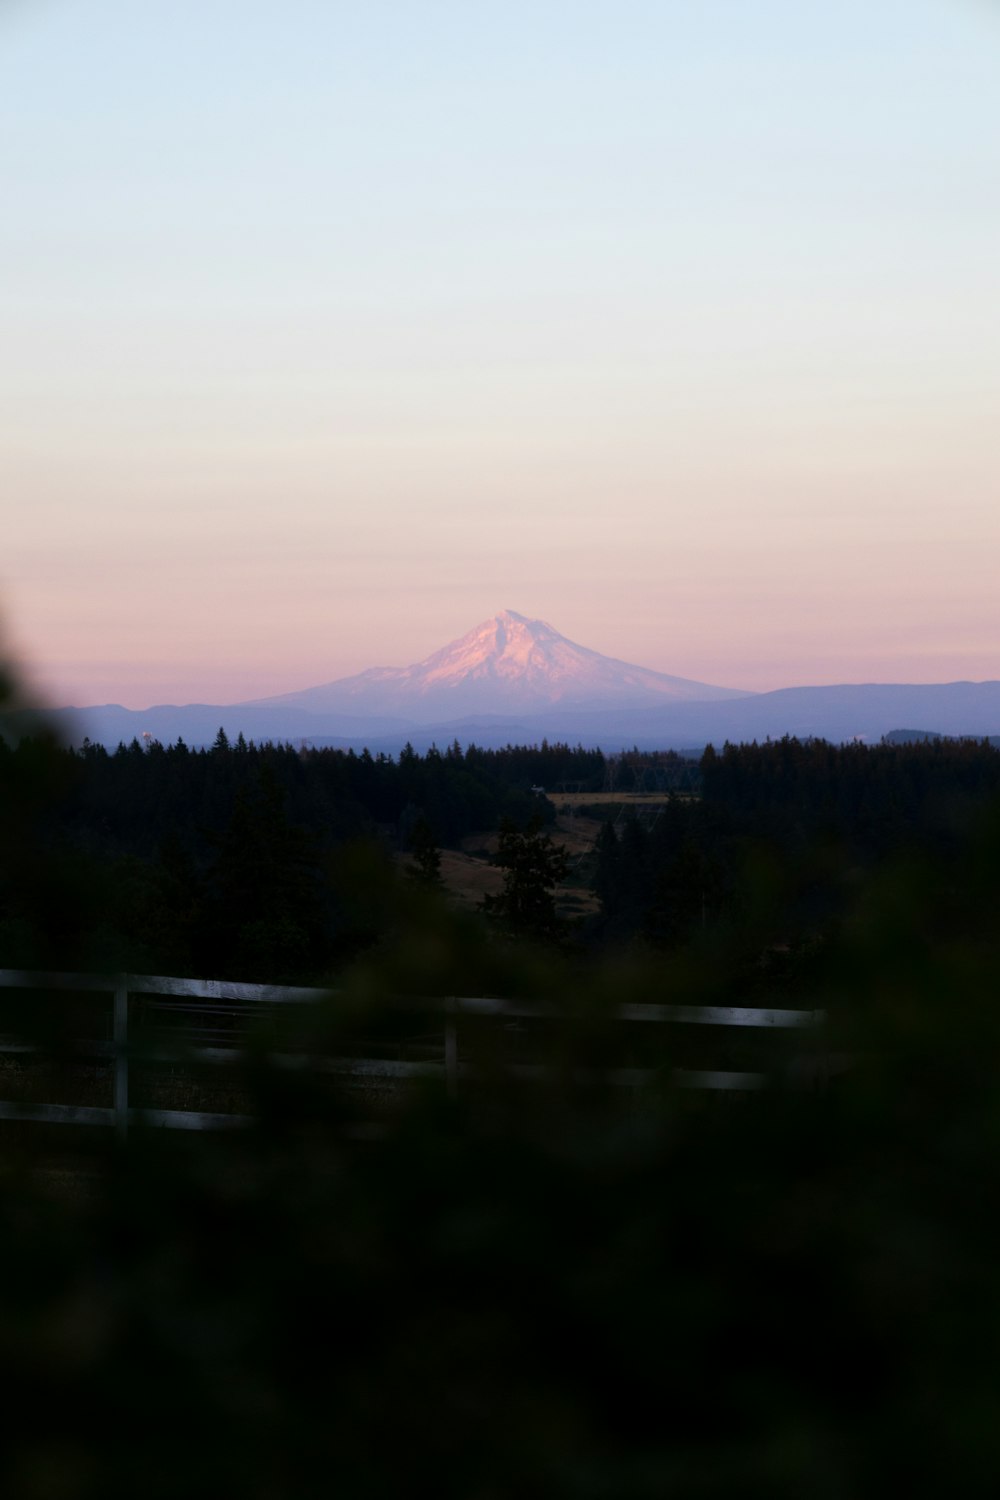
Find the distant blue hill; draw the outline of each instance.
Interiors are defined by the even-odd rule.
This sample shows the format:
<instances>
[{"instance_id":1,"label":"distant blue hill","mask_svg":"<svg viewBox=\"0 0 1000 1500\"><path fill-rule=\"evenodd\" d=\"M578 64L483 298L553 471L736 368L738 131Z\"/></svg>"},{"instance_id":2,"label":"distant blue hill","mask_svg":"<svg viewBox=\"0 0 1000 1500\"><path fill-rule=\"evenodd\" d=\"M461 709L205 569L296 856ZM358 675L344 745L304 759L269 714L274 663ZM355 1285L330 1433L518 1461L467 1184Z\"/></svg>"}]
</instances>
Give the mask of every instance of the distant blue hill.
<instances>
[{"instance_id":1,"label":"distant blue hill","mask_svg":"<svg viewBox=\"0 0 1000 1500\"><path fill-rule=\"evenodd\" d=\"M784 736L877 742L907 724L923 724L928 729L901 733L1000 739L1000 681L927 685L873 684L790 688L743 698L703 702L642 703L602 709L559 707L522 713L464 715L422 724L398 716L308 712L292 705L161 705L139 712L116 705L57 711L50 716L70 743L80 743L84 736L111 747L147 734L167 744L181 737L191 746L211 744L221 726L232 739L242 732L245 738L372 749L394 754L408 741L418 749L458 741L486 746L560 740L616 751L624 747L702 749L706 743L743 742Z\"/></svg>"}]
</instances>

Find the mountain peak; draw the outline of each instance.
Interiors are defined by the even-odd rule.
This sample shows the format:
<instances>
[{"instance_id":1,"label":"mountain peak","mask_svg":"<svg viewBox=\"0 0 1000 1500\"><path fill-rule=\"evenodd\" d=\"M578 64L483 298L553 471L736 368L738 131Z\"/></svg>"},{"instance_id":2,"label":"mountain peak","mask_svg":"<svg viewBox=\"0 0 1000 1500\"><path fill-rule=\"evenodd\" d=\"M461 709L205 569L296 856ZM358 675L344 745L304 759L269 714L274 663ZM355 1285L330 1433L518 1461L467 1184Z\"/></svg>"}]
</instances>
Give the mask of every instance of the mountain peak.
<instances>
[{"instance_id":1,"label":"mountain peak","mask_svg":"<svg viewBox=\"0 0 1000 1500\"><path fill-rule=\"evenodd\" d=\"M282 702L313 712L378 713L430 724L458 716L535 712L549 708L610 708L741 697L745 694L661 673L611 658L570 641L548 623L505 608L427 658L406 668L372 668L354 677L266 702Z\"/></svg>"},{"instance_id":2,"label":"mountain peak","mask_svg":"<svg viewBox=\"0 0 1000 1500\"><path fill-rule=\"evenodd\" d=\"M491 660L502 675L518 675L530 670L541 666L544 653L559 641L571 646L548 622L527 617L513 610L504 609L422 662L407 670L412 672L428 668L435 675L461 673L478 669Z\"/></svg>"},{"instance_id":3,"label":"mountain peak","mask_svg":"<svg viewBox=\"0 0 1000 1500\"><path fill-rule=\"evenodd\" d=\"M525 627L557 634L547 622L531 618L509 609L502 609L494 618L494 623L510 628Z\"/></svg>"}]
</instances>

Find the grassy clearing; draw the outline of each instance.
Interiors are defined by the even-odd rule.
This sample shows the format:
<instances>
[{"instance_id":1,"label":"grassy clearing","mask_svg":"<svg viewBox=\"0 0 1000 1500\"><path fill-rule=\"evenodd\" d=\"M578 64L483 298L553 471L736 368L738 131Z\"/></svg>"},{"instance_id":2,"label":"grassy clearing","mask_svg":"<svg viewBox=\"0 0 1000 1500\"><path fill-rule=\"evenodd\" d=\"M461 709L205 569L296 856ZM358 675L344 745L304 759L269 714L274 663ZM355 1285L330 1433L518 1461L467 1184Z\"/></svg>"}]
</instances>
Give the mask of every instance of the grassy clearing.
<instances>
[{"instance_id":1,"label":"grassy clearing","mask_svg":"<svg viewBox=\"0 0 1000 1500\"><path fill-rule=\"evenodd\" d=\"M441 851L441 878L446 891L456 905L467 910L477 908L485 896L499 894L502 884L503 872L490 862L497 851L498 833L492 832L469 835L458 850L445 849ZM591 857L600 828L600 820L574 817L568 809L559 812L555 824L548 830L556 843L565 847L571 862L569 875L557 893L557 910L566 918L577 917L597 909L597 900L590 888L593 871ZM400 856L400 864L405 869L413 865L408 856Z\"/></svg>"}]
</instances>

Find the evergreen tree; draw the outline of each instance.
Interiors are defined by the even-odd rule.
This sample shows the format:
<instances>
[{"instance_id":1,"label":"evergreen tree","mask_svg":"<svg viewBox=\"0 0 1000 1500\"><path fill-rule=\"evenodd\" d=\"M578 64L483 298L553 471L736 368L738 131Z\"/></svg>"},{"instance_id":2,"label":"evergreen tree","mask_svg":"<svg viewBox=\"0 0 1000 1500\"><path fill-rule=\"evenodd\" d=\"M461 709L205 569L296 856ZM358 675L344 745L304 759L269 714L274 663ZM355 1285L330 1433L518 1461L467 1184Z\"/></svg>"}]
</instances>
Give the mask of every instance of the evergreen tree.
<instances>
[{"instance_id":1,"label":"evergreen tree","mask_svg":"<svg viewBox=\"0 0 1000 1500\"><path fill-rule=\"evenodd\" d=\"M548 941L558 935L560 926L555 907L555 888L568 872L569 864L567 852L544 833L541 817L534 815L523 831L506 818L501 825L498 849L493 862L505 871L500 895L484 897L482 909L501 924L510 935Z\"/></svg>"},{"instance_id":2,"label":"evergreen tree","mask_svg":"<svg viewBox=\"0 0 1000 1500\"><path fill-rule=\"evenodd\" d=\"M434 835L434 831L426 816L420 814L414 823L409 835L408 848L414 862L409 872L411 877L426 886L441 887L441 852Z\"/></svg>"}]
</instances>

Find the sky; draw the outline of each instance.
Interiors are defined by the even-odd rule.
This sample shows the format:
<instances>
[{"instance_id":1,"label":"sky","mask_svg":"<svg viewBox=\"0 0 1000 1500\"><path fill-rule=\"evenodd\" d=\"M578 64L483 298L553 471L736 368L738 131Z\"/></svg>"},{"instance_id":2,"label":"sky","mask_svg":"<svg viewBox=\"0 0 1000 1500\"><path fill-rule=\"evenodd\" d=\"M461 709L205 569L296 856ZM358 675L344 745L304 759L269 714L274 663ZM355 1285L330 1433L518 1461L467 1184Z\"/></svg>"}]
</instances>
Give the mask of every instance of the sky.
<instances>
[{"instance_id":1,"label":"sky","mask_svg":"<svg viewBox=\"0 0 1000 1500\"><path fill-rule=\"evenodd\" d=\"M1000 678L1000 3L996 0L370 0L0 0L0 602L8 645L54 704L232 702L420 659L505 607L543 620L590 648L675 675L752 690L808 683Z\"/></svg>"}]
</instances>

